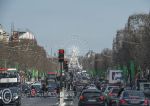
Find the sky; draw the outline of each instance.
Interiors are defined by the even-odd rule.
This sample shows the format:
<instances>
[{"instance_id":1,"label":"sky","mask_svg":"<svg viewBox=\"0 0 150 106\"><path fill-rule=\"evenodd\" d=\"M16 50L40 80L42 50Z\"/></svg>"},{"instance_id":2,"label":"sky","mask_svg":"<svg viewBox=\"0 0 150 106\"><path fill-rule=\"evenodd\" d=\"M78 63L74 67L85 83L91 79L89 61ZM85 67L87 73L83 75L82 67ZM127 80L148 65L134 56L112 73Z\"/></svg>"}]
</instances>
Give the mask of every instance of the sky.
<instances>
[{"instance_id":1,"label":"sky","mask_svg":"<svg viewBox=\"0 0 150 106\"><path fill-rule=\"evenodd\" d=\"M57 50L61 48L65 49L69 53L74 46L78 48L80 54L84 54L90 50L100 53L104 48L112 48L113 38L115 39L116 31L123 28L127 22L128 17L133 14L142 13L150 13L150 0L0 0L0 22L3 26L6 31L10 33L12 22L14 25L15 29L28 29L34 33L39 45L43 46L49 54L53 55Z\"/></svg>"}]
</instances>

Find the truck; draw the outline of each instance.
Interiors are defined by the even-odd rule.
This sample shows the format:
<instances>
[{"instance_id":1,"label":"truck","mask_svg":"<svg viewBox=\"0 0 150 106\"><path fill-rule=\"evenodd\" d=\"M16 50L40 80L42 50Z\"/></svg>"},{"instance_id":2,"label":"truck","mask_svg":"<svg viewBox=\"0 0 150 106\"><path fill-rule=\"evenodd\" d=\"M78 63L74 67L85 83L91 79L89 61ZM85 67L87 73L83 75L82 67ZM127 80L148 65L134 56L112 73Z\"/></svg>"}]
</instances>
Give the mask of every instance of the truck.
<instances>
[{"instance_id":1,"label":"truck","mask_svg":"<svg viewBox=\"0 0 150 106\"><path fill-rule=\"evenodd\" d=\"M123 75L122 70L107 70L106 77L106 81L107 79L108 83L112 84L121 82L120 83L124 82L123 81L123 77L122 73Z\"/></svg>"},{"instance_id":2,"label":"truck","mask_svg":"<svg viewBox=\"0 0 150 106\"><path fill-rule=\"evenodd\" d=\"M7 68L0 68L0 106L7 105L13 105L11 104L18 106L22 105L21 104L21 94L20 79L19 74L11 69Z\"/></svg>"}]
</instances>

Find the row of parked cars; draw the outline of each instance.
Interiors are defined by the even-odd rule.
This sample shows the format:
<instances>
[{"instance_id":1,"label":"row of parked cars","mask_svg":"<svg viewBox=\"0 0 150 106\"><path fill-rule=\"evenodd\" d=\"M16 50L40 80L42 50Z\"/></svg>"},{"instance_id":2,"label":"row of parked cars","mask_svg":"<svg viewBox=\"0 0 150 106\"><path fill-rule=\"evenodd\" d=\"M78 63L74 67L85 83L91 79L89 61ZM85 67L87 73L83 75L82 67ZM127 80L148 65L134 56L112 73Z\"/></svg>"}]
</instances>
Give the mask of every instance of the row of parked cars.
<instances>
[{"instance_id":1,"label":"row of parked cars","mask_svg":"<svg viewBox=\"0 0 150 106\"><path fill-rule=\"evenodd\" d=\"M93 83L92 86L90 85L84 88L81 93L79 99L78 106L150 106L150 95L145 95L143 91L139 91L130 89L130 87L122 87L114 85L106 84L101 86L101 87L99 90Z\"/></svg>"}]
</instances>

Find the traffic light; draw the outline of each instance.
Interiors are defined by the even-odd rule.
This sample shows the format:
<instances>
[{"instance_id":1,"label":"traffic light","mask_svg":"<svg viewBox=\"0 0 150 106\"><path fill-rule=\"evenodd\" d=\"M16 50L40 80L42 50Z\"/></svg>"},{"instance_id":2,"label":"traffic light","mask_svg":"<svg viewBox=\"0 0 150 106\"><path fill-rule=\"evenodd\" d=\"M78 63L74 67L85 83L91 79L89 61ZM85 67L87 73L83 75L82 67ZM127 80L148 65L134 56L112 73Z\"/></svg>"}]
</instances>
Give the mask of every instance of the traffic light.
<instances>
[{"instance_id":1,"label":"traffic light","mask_svg":"<svg viewBox=\"0 0 150 106\"><path fill-rule=\"evenodd\" d=\"M64 61L63 67L66 72L68 72L68 61Z\"/></svg>"},{"instance_id":2,"label":"traffic light","mask_svg":"<svg viewBox=\"0 0 150 106\"><path fill-rule=\"evenodd\" d=\"M59 49L58 54L59 62L64 62L64 49Z\"/></svg>"}]
</instances>

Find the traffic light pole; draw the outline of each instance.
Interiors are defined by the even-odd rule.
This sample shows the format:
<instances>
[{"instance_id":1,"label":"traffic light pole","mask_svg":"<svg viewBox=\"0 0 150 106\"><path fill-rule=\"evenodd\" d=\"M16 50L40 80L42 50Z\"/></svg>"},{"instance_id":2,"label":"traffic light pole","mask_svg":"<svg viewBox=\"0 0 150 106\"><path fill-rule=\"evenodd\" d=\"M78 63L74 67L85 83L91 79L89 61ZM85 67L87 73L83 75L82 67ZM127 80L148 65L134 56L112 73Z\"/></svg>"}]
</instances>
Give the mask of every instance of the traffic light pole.
<instances>
[{"instance_id":1,"label":"traffic light pole","mask_svg":"<svg viewBox=\"0 0 150 106\"><path fill-rule=\"evenodd\" d=\"M62 80L62 76L63 64L64 63L60 62L60 90L62 90L62 83L63 85Z\"/></svg>"},{"instance_id":2,"label":"traffic light pole","mask_svg":"<svg viewBox=\"0 0 150 106\"><path fill-rule=\"evenodd\" d=\"M63 86L62 77L63 64L63 62L60 62L60 92L59 99L60 97L59 106L61 106L63 104L64 94Z\"/></svg>"},{"instance_id":3,"label":"traffic light pole","mask_svg":"<svg viewBox=\"0 0 150 106\"><path fill-rule=\"evenodd\" d=\"M63 64L64 60L64 49L59 49L58 53L58 57L60 64L60 90L59 88L60 92L60 96L59 94L60 101L59 105L61 106L63 104L64 94L63 86L62 77Z\"/></svg>"}]
</instances>

